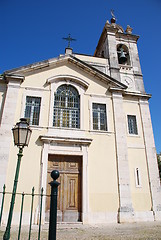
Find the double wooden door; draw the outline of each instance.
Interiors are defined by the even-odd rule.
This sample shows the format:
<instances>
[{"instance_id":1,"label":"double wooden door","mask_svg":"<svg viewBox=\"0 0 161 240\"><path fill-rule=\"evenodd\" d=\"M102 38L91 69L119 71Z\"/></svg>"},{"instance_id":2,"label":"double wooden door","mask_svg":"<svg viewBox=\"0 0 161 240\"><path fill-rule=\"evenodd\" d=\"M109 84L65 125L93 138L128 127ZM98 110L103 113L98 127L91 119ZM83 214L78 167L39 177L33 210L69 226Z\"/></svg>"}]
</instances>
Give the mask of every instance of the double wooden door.
<instances>
[{"instance_id":1,"label":"double wooden door","mask_svg":"<svg viewBox=\"0 0 161 240\"><path fill-rule=\"evenodd\" d=\"M50 174L51 174L52 170L58 170L60 174L60 177L56 180L60 182L60 186L58 188L58 207L57 205L58 214L57 216L58 222L76 222L81 221L81 214L82 192L81 188L82 174L82 163L81 158L80 156L56 155L49 155L48 165L47 182L47 194L50 195L51 189L50 185L48 183L52 181ZM50 205L50 199L51 198L47 197L46 204L46 214L48 220Z\"/></svg>"}]
</instances>

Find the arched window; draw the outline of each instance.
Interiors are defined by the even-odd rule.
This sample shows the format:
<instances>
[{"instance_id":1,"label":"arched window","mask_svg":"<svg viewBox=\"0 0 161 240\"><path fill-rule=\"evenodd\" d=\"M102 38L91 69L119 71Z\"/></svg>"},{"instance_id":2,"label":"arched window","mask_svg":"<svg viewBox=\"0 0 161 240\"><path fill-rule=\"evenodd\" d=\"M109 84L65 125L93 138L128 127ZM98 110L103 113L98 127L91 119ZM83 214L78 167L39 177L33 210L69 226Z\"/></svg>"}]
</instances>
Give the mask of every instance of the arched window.
<instances>
[{"instance_id":1,"label":"arched window","mask_svg":"<svg viewBox=\"0 0 161 240\"><path fill-rule=\"evenodd\" d=\"M76 88L72 87L74 86L64 84L59 87L54 95L54 103L53 126L56 127L79 128L80 126L80 99L79 94Z\"/></svg>"},{"instance_id":2,"label":"arched window","mask_svg":"<svg viewBox=\"0 0 161 240\"><path fill-rule=\"evenodd\" d=\"M117 50L118 60L119 64L128 65L130 65L130 59L129 52L127 46L123 45L124 44L121 44L117 45Z\"/></svg>"}]
</instances>

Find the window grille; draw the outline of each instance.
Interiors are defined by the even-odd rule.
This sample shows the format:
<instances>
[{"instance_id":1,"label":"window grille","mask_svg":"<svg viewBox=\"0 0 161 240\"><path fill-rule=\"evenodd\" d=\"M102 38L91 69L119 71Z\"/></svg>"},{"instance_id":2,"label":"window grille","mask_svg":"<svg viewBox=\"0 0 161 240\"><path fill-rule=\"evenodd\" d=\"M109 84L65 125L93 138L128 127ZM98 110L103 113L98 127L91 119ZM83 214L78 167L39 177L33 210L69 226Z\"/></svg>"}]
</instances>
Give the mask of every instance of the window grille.
<instances>
[{"instance_id":1,"label":"window grille","mask_svg":"<svg viewBox=\"0 0 161 240\"><path fill-rule=\"evenodd\" d=\"M57 90L54 96L54 107L53 122L53 126L56 127L78 128L80 127L80 99L78 91L73 87L70 85L61 85Z\"/></svg>"},{"instance_id":2,"label":"window grille","mask_svg":"<svg viewBox=\"0 0 161 240\"><path fill-rule=\"evenodd\" d=\"M136 116L132 115L128 115L127 118L128 116L128 126L129 134L133 134L137 135L138 133L136 120Z\"/></svg>"},{"instance_id":3,"label":"window grille","mask_svg":"<svg viewBox=\"0 0 161 240\"><path fill-rule=\"evenodd\" d=\"M104 104L100 104L94 103L92 104L93 118L93 130L100 130L107 131L107 125L106 110L106 105Z\"/></svg>"},{"instance_id":4,"label":"window grille","mask_svg":"<svg viewBox=\"0 0 161 240\"><path fill-rule=\"evenodd\" d=\"M27 96L26 99L26 103L25 114L24 114L30 126L31 125L39 125L39 119L40 111L41 99L42 98L38 97Z\"/></svg>"}]
</instances>

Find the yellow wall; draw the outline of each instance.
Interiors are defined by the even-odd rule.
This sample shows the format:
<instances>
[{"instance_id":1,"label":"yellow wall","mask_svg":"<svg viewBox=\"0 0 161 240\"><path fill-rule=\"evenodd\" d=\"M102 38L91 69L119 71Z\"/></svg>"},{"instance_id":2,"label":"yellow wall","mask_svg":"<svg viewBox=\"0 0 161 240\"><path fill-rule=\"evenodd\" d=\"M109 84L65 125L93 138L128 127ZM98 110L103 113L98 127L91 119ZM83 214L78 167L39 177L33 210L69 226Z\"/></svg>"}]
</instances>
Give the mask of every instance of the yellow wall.
<instances>
[{"instance_id":1,"label":"yellow wall","mask_svg":"<svg viewBox=\"0 0 161 240\"><path fill-rule=\"evenodd\" d=\"M144 211L149 210L150 212L151 206L151 200L149 187L148 178L147 165L143 135L141 118L139 106L138 102L133 99L125 99L124 106L125 116L126 122L127 124L127 115L135 115L137 121L138 135L132 135L128 134L128 123L127 126L127 136L128 154L129 168L130 176L131 190L132 200L133 206L135 211ZM136 187L135 178L135 168L139 168L141 180L141 185L140 187Z\"/></svg>"},{"instance_id":2,"label":"yellow wall","mask_svg":"<svg viewBox=\"0 0 161 240\"><path fill-rule=\"evenodd\" d=\"M107 137L107 134L94 134L96 135L91 135L93 138L89 151L89 196L90 210L93 212L113 211L117 211L118 207L118 191L117 174L117 170L115 154L115 141L113 133Z\"/></svg>"},{"instance_id":3,"label":"yellow wall","mask_svg":"<svg viewBox=\"0 0 161 240\"><path fill-rule=\"evenodd\" d=\"M144 149L129 149L128 152L129 164L130 172L131 190L132 196L132 200L133 206L135 211L144 211L151 210L151 201L149 188L148 177L146 160L145 151ZM136 167L139 168L140 172L140 177L141 185L140 187L136 187L135 176L135 169Z\"/></svg>"}]
</instances>

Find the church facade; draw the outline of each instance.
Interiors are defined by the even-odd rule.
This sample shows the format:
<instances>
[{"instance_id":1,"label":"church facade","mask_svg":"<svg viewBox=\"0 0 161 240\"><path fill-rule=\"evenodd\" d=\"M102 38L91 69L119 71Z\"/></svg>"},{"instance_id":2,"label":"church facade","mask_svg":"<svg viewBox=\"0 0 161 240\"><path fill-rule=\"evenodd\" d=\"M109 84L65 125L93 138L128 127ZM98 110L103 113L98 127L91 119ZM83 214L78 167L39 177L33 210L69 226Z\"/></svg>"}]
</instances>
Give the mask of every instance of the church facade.
<instances>
[{"instance_id":1,"label":"church facade","mask_svg":"<svg viewBox=\"0 0 161 240\"><path fill-rule=\"evenodd\" d=\"M32 132L29 147L24 149L21 165L17 192L29 193L34 185L35 192L40 194L40 190L43 186L45 195L51 194L49 184L51 180L50 174L52 170L57 169L60 173L59 180L60 184L58 198L58 222L108 223L161 220L161 201L160 184L156 153L148 101L151 96L145 92L137 46L138 36L132 34L132 28L128 25L125 33L122 27L117 25L114 16L109 24L108 20L105 25L93 56L73 53L72 49L67 48L65 54L58 57L4 72L0 79L0 187L6 184L6 191L12 191L16 160L17 149L13 144L11 129L20 118L25 117L30 125ZM49 198L46 195L43 200L42 221L46 222L49 218ZM17 224L20 214L20 198L17 197L13 221ZM30 210L28 200L26 200L24 208L25 216L23 220L24 225L29 223ZM33 204L34 219L37 218L40 201L38 197ZM6 196L6 202L4 207L3 222L6 222L10 198Z\"/></svg>"}]
</instances>

